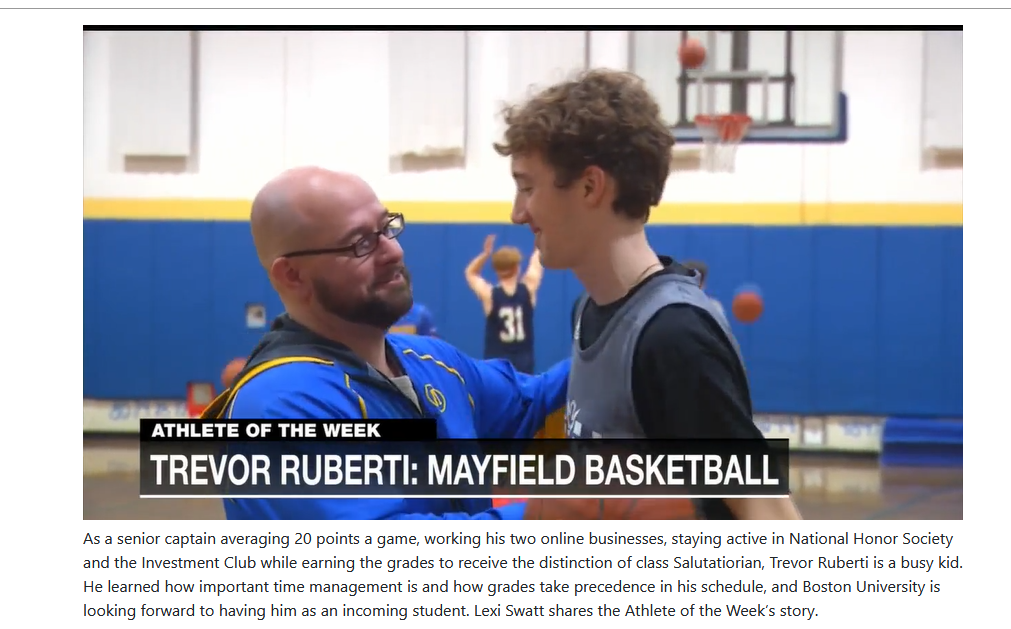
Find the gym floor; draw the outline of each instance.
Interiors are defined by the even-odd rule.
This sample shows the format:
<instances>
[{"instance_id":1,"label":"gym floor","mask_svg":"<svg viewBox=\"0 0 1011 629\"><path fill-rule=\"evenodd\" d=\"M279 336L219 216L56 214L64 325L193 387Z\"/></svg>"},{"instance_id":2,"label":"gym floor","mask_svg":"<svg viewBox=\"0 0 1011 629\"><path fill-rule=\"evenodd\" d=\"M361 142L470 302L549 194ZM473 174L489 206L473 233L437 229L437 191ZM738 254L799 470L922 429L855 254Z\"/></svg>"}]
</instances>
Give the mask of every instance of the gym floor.
<instances>
[{"instance_id":1,"label":"gym floor","mask_svg":"<svg viewBox=\"0 0 1011 629\"><path fill-rule=\"evenodd\" d=\"M791 457L791 484L797 504L804 518L810 520L961 520L963 516L962 493L963 485L962 468L921 468L881 467L876 459L871 457L796 454ZM224 517L221 501L217 499L139 499L138 446L135 437L92 437L84 437L84 520L216 520Z\"/></svg>"}]
</instances>

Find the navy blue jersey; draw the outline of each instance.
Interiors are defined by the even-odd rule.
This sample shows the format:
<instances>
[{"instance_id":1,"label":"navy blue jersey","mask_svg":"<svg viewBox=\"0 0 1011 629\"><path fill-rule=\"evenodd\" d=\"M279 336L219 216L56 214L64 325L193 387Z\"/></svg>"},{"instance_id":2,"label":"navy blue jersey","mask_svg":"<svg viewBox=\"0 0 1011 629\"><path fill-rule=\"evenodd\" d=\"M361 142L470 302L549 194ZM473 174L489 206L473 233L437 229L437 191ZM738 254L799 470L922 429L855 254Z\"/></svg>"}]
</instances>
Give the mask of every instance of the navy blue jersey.
<instances>
[{"instance_id":1,"label":"navy blue jersey","mask_svg":"<svg viewBox=\"0 0 1011 629\"><path fill-rule=\"evenodd\" d=\"M510 360L517 369L528 373L533 371L534 336L533 331L533 304L531 294L526 285L521 282L517 284L515 294L509 295L499 285L492 289L492 307L486 319L485 334L485 358L504 358Z\"/></svg>"}]
</instances>

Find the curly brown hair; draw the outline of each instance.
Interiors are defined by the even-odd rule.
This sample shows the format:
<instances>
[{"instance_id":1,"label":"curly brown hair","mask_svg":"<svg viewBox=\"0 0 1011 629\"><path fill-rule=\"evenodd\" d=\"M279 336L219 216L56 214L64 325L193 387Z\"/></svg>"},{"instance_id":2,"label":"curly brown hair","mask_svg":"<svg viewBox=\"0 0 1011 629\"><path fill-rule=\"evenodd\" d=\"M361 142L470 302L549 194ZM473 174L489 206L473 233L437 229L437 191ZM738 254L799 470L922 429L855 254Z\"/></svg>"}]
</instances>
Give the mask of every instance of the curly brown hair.
<instances>
[{"instance_id":1,"label":"curly brown hair","mask_svg":"<svg viewBox=\"0 0 1011 629\"><path fill-rule=\"evenodd\" d=\"M659 205L671 166L671 154L675 141L670 129L660 115L660 108L640 77L628 72L597 69L584 72L575 79L549 87L522 104L508 107L502 112L507 126L503 142L494 144L495 151L503 156L537 153L556 171L555 185L564 189L584 174L586 167L597 166L615 179L618 188L612 209L633 219L647 220L652 207Z\"/></svg>"}]
</instances>

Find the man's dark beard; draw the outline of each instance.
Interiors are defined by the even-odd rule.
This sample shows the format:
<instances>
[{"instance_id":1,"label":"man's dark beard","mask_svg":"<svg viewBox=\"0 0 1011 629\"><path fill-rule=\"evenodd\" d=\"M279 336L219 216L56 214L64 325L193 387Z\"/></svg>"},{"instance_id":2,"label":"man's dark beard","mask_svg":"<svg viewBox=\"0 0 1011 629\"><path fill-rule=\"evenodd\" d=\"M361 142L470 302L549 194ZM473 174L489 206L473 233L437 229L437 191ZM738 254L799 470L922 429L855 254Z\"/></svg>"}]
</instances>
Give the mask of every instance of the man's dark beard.
<instances>
[{"instance_id":1,"label":"man's dark beard","mask_svg":"<svg viewBox=\"0 0 1011 629\"><path fill-rule=\"evenodd\" d=\"M321 306L328 312L350 322L386 330L396 323L399 319L408 313L413 305L413 294L409 284L389 290L390 294L385 300L372 291L366 299L355 300L334 290L322 280L314 282L315 292Z\"/></svg>"}]
</instances>

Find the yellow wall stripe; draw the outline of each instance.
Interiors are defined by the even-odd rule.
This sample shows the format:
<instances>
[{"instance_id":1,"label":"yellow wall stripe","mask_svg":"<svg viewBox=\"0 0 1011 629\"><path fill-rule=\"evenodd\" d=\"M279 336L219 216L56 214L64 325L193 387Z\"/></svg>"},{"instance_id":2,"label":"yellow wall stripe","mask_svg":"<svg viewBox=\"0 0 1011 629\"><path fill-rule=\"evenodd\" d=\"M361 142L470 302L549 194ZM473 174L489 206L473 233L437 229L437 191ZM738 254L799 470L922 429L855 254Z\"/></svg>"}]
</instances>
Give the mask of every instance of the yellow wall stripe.
<instances>
[{"instance_id":1,"label":"yellow wall stripe","mask_svg":"<svg viewBox=\"0 0 1011 629\"><path fill-rule=\"evenodd\" d=\"M793 203L765 203L743 204L721 203L664 203L654 211L650 220L650 225L753 225L776 226L818 225L885 226L963 226L963 207L961 203L821 203L815 204ZM125 199L85 198L84 203L84 219L115 220L248 221L250 201L238 199ZM386 204L392 211L404 213L408 220L418 223L453 224L509 224L510 202L471 202L393 201Z\"/></svg>"}]
</instances>

